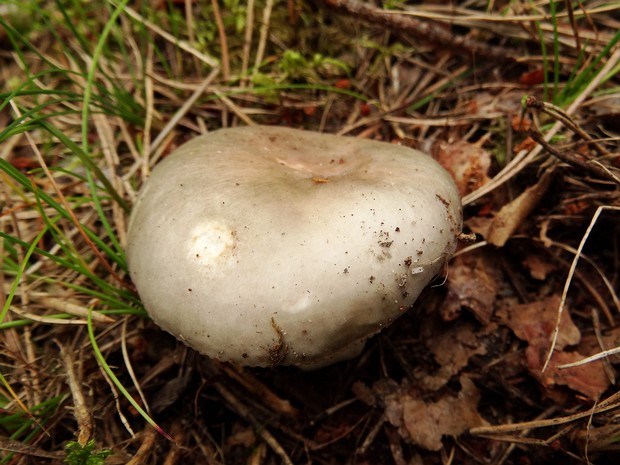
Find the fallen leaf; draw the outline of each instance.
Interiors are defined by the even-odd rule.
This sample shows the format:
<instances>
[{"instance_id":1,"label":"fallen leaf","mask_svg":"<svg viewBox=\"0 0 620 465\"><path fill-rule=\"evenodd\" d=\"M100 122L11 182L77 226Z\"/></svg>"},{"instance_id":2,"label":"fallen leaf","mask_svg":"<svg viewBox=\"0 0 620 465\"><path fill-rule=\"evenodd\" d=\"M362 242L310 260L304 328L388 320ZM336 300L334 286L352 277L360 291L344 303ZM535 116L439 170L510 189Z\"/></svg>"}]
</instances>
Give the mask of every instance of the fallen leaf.
<instances>
[{"instance_id":1,"label":"fallen leaf","mask_svg":"<svg viewBox=\"0 0 620 465\"><path fill-rule=\"evenodd\" d=\"M459 316L463 307L470 310L478 320L484 324L488 324L494 311L494 304L499 286L497 280L499 276L497 272L498 266L497 261L490 253L476 251L458 257L452 261L449 267L447 285L448 293L440 311L443 318L447 321L453 320Z\"/></svg>"},{"instance_id":2,"label":"fallen leaf","mask_svg":"<svg viewBox=\"0 0 620 465\"><path fill-rule=\"evenodd\" d=\"M498 317L513 331L518 338L527 342L528 346L525 352L527 367L544 388L551 391L556 386L563 385L582 394L592 400L596 400L606 390L610 383L606 375L603 364L599 361L567 369L559 369L558 366L583 359L585 356L576 351L562 351L568 346L577 345L581 339L580 332L571 319L569 309L565 308L561 319L556 347L550 363L544 373L541 371L550 346L551 336L554 330L557 318L557 312L560 301L560 296L552 296L540 301L517 305L506 305L497 312Z\"/></svg>"},{"instance_id":3,"label":"fallen leaf","mask_svg":"<svg viewBox=\"0 0 620 465\"><path fill-rule=\"evenodd\" d=\"M571 368L559 369L558 366L582 360L585 356L575 351L569 352L554 352L549 365L543 374L541 370L547 353L533 346L529 346L526 350L526 356L528 367L546 389L551 389L557 385L564 385L575 391L579 392L591 400L598 400L603 392L609 387L610 383L601 361L597 361Z\"/></svg>"},{"instance_id":4,"label":"fallen leaf","mask_svg":"<svg viewBox=\"0 0 620 465\"><path fill-rule=\"evenodd\" d=\"M487 214L491 214L494 210L494 206L489 202L484 204L476 216L473 216L464 220L464 227L468 229L472 232L478 234L483 237L487 237L489 229L494 218L483 216Z\"/></svg>"},{"instance_id":5,"label":"fallen leaf","mask_svg":"<svg viewBox=\"0 0 620 465\"><path fill-rule=\"evenodd\" d=\"M513 151L514 153L518 153L522 151L527 151L532 150L535 146L536 148L537 143L532 137L528 136L522 141L514 146Z\"/></svg>"},{"instance_id":6,"label":"fallen leaf","mask_svg":"<svg viewBox=\"0 0 620 465\"><path fill-rule=\"evenodd\" d=\"M150 404L151 410L155 413L160 413L172 405L180 398L190 382L193 369L188 369L182 374L167 381L154 395Z\"/></svg>"},{"instance_id":7,"label":"fallen leaf","mask_svg":"<svg viewBox=\"0 0 620 465\"><path fill-rule=\"evenodd\" d=\"M545 299L524 304L507 304L497 311L497 315L503 323L511 329L519 339L527 342L537 350L542 349L548 350L550 346L550 339L555 327L560 299L556 294ZM560 323L558 339L556 343L556 349L560 350L569 345L576 345L580 340L580 332L571 319L570 312L565 306Z\"/></svg>"},{"instance_id":8,"label":"fallen leaf","mask_svg":"<svg viewBox=\"0 0 620 465\"><path fill-rule=\"evenodd\" d=\"M487 183L490 179L488 173L491 163L491 156L486 150L477 145L462 140L454 142L437 142L432 149L432 153L435 159L451 174L457 185L459 191L462 196L472 192Z\"/></svg>"},{"instance_id":9,"label":"fallen leaf","mask_svg":"<svg viewBox=\"0 0 620 465\"><path fill-rule=\"evenodd\" d=\"M480 397L479 391L471 380L465 376L460 377L461 391L457 394L450 393L445 395L437 401L426 401L416 397L403 388L385 397L385 415L387 420L397 428L402 438L427 450L438 451L443 447L442 436L449 436L456 437L473 427L487 425L486 421L478 414L477 407Z\"/></svg>"},{"instance_id":10,"label":"fallen leaf","mask_svg":"<svg viewBox=\"0 0 620 465\"><path fill-rule=\"evenodd\" d=\"M553 168L546 170L537 183L524 190L518 197L502 207L495 217L489 229L488 235L486 238L488 242L498 247L502 247L534 209L547 190L551 182L553 173Z\"/></svg>"},{"instance_id":11,"label":"fallen leaf","mask_svg":"<svg viewBox=\"0 0 620 465\"><path fill-rule=\"evenodd\" d=\"M543 281L546 279L549 274L557 269L557 267L554 263L549 260L543 260L540 253L534 253L526 256L523 260L523 265L528 269L530 274L532 278Z\"/></svg>"},{"instance_id":12,"label":"fallen leaf","mask_svg":"<svg viewBox=\"0 0 620 465\"><path fill-rule=\"evenodd\" d=\"M450 379L468 365L470 358L476 355L485 355L487 351L485 344L479 337L484 336L496 329L495 325L485 326L482 331L477 331L474 322L460 319L449 328L438 331L435 336L428 338L426 345L439 366L438 370L432 374L425 374L419 378L425 389L435 391L447 384Z\"/></svg>"}]
</instances>

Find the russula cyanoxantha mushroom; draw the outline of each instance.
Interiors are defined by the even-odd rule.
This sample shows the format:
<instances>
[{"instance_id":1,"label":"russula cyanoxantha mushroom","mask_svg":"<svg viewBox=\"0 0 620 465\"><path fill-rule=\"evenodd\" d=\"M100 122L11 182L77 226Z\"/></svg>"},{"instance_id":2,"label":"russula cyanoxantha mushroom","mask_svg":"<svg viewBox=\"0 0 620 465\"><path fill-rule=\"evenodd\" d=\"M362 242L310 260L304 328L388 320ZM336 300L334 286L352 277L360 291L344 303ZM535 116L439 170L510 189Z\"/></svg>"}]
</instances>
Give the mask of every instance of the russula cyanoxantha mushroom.
<instances>
[{"instance_id":1,"label":"russula cyanoxantha mushroom","mask_svg":"<svg viewBox=\"0 0 620 465\"><path fill-rule=\"evenodd\" d=\"M256 126L218 130L192 139L160 162L140 193L132 213L126 250L130 273L147 310L156 323L196 350L214 358L254 366L294 365L313 368L358 355L366 340L408 310L425 286L436 276L454 251L461 226L460 199L452 179L431 157L412 149L393 144L278 127Z\"/></svg>"}]
</instances>

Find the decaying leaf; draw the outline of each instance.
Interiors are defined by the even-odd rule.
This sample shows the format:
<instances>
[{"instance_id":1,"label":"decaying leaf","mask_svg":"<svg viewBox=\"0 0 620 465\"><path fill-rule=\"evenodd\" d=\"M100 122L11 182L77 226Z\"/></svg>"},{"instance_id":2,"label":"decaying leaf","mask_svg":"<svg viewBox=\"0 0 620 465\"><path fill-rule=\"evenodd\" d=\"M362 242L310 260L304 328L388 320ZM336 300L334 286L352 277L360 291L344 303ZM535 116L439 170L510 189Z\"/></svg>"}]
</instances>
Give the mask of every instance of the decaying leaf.
<instances>
[{"instance_id":1,"label":"decaying leaf","mask_svg":"<svg viewBox=\"0 0 620 465\"><path fill-rule=\"evenodd\" d=\"M531 277L538 280L544 281L550 273L554 271L558 267L552 261L543 259L539 253L533 253L528 255L524 258L522 263L529 271Z\"/></svg>"},{"instance_id":2,"label":"decaying leaf","mask_svg":"<svg viewBox=\"0 0 620 465\"><path fill-rule=\"evenodd\" d=\"M531 372L545 388L550 389L557 385L564 385L576 391L593 400L597 399L609 385L609 380L605 373L603 364L599 361L578 367L563 369L556 368L560 365L577 361L586 357L576 351L562 351L568 346L573 346L579 343L581 338L580 332L573 322L567 309L563 312L555 352L545 373L541 372L547 352L550 347L550 339L554 329L560 300L559 296L552 296L544 300L525 304L506 306L496 313L519 339L526 341L528 345L526 352L526 363Z\"/></svg>"},{"instance_id":3,"label":"decaying leaf","mask_svg":"<svg viewBox=\"0 0 620 465\"><path fill-rule=\"evenodd\" d=\"M485 335L497 328L495 325L489 325L478 331L473 321L459 320L449 328L443 328L427 339L427 346L439 366L438 370L431 375L427 373L419 380L427 390L436 390L445 385L455 375L459 374L463 368L467 366L471 357L478 355L483 355L487 353L486 347L479 337Z\"/></svg>"},{"instance_id":4,"label":"decaying leaf","mask_svg":"<svg viewBox=\"0 0 620 465\"><path fill-rule=\"evenodd\" d=\"M385 416L388 421L397 428L401 436L405 440L428 450L436 451L442 449L442 436L458 436L473 427L488 424L478 413L477 408L480 396L478 390L472 381L466 376L460 377L461 390L456 394L446 394L437 401L426 401L407 389L403 386L385 396Z\"/></svg>"},{"instance_id":5,"label":"decaying leaf","mask_svg":"<svg viewBox=\"0 0 620 465\"><path fill-rule=\"evenodd\" d=\"M531 346L526 349L527 365L543 386L549 389L557 385L564 385L575 391L579 392L591 400L598 400L601 395L609 386L610 382L606 375L602 362L600 361L591 362L580 366L563 369L559 369L558 366L582 360L585 356L575 351L567 352L554 352L549 365L543 374L541 370L547 353Z\"/></svg>"},{"instance_id":6,"label":"decaying leaf","mask_svg":"<svg viewBox=\"0 0 620 465\"><path fill-rule=\"evenodd\" d=\"M499 277L497 272L498 264L490 254L484 251L469 253L458 257L451 262L447 280L448 293L441 309L442 318L447 321L455 319L461 312L462 307L471 311L480 322L486 324L490 321L494 308L494 304L499 285L497 281Z\"/></svg>"},{"instance_id":7,"label":"decaying leaf","mask_svg":"<svg viewBox=\"0 0 620 465\"><path fill-rule=\"evenodd\" d=\"M432 150L433 155L437 160L453 177L462 196L472 192L485 184L489 181L488 173L491 163L491 158L488 152L480 146L468 142L464 140L449 142L439 142L435 144Z\"/></svg>"},{"instance_id":8,"label":"decaying leaf","mask_svg":"<svg viewBox=\"0 0 620 465\"><path fill-rule=\"evenodd\" d=\"M557 312L560 301L560 296L554 295L542 300L524 304L505 305L496 313L504 324L510 328L520 340L527 341L530 346L542 349L548 349L557 318ZM565 309L562 316L556 348L560 350L569 345L576 345L580 339L580 332L571 319L569 310Z\"/></svg>"},{"instance_id":9,"label":"decaying leaf","mask_svg":"<svg viewBox=\"0 0 620 465\"><path fill-rule=\"evenodd\" d=\"M509 203L503 206L494 218L486 238L488 242L498 247L502 247L534 209L547 190L552 180L553 168L546 171L541 177L536 184L524 190L519 196Z\"/></svg>"}]
</instances>

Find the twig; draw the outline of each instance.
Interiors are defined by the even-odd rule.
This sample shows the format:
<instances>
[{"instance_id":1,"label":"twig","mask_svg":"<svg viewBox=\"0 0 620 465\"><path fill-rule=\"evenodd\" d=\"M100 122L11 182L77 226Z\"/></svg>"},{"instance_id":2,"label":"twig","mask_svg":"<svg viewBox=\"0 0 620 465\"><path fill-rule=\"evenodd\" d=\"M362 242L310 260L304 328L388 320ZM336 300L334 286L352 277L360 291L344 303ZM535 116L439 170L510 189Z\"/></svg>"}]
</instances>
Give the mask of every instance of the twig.
<instances>
[{"instance_id":1,"label":"twig","mask_svg":"<svg viewBox=\"0 0 620 465\"><path fill-rule=\"evenodd\" d=\"M591 362L599 360L620 353L620 346L615 348L611 349L600 352L596 354L580 360L571 363L560 365L556 368L561 369L566 369L581 366Z\"/></svg>"},{"instance_id":2,"label":"twig","mask_svg":"<svg viewBox=\"0 0 620 465\"><path fill-rule=\"evenodd\" d=\"M292 406L289 401L281 398L251 373L239 366L235 366L224 363L214 363L219 370L224 371L227 375L236 381L249 391L255 394L258 399L272 411L286 416L292 418L298 418L300 414L299 410Z\"/></svg>"},{"instance_id":3,"label":"twig","mask_svg":"<svg viewBox=\"0 0 620 465\"><path fill-rule=\"evenodd\" d=\"M180 446L173 444L167 454L164 460L162 465L173 465L186 462L181 458L183 450ZM183 422L182 418L178 418L172 425L170 429L170 433L180 445L181 441L182 443L184 437L187 432L186 427L182 424Z\"/></svg>"},{"instance_id":4,"label":"twig","mask_svg":"<svg viewBox=\"0 0 620 465\"><path fill-rule=\"evenodd\" d=\"M352 0L322 0L327 6L345 14L360 18L370 23L379 25L385 28L409 33L418 39L430 44L463 50L471 54L495 59L502 62L511 61L517 61L517 57L512 50L475 41L463 36L456 36L439 27L435 23L421 21L405 15L389 13L361 2Z\"/></svg>"},{"instance_id":5,"label":"twig","mask_svg":"<svg viewBox=\"0 0 620 465\"><path fill-rule=\"evenodd\" d=\"M568 114L562 109L550 103L541 101L532 96L528 96L526 100L526 106L530 108L534 108L544 112L556 119L561 121L564 125L570 129L576 134L586 141L590 145L602 156L609 156L609 152L597 142L592 139L589 134L576 124Z\"/></svg>"},{"instance_id":6,"label":"twig","mask_svg":"<svg viewBox=\"0 0 620 465\"><path fill-rule=\"evenodd\" d=\"M222 93L216 89L212 89L213 93L218 97L220 101L248 126L255 126L256 124L243 110L242 108L235 104L232 100Z\"/></svg>"},{"instance_id":7,"label":"twig","mask_svg":"<svg viewBox=\"0 0 620 465\"><path fill-rule=\"evenodd\" d=\"M600 164L596 164L582 159L565 151L560 151L548 143L537 129L531 129L526 132L526 134L539 144L547 151L560 160L572 166L581 168L599 177L610 179L615 182L614 176L609 170L605 170Z\"/></svg>"},{"instance_id":8,"label":"twig","mask_svg":"<svg viewBox=\"0 0 620 465\"><path fill-rule=\"evenodd\" d=\"M242 52L242 59L241 72L240 87L243 88L247 85L248 79L248 70L254 25L254 0L248 0L246 8L246 27L244 36L244 40Z\"/></svg>"},{"instance_id":9,"label":"twig","mask_svg":"<svg viewBox=\"0 0 620 465\"><path fill-rule=\"evenodd\" d=\"M148 156L152 150L152 143L151 132L154 110L154 85L152 77L153 71L153 61L154 47L150 41L147 46L144 87L145 99L145 116L143 134L143 142L142 147L143 151L141 173L143 178L148 178L150 174L149 158Z\"/></svg>"},{"instance_id":10,"label":"twig","mask_svg":"<svg viewBox=\"0 0 620 465\"><path fill-rule=\"evenodd\" d=\"M228 82L230 75L230 68L228 48L226 33L223 21L221 15L218 3L218 0L211 0L219 36L221 50L221 54L222 72L224 80Z\"/></svg>"},{"instance_id":11,"label":"twig","mask_svg":"<svg viewBox=\"0 0 620 465\"><path fill-rule=\"evenodd\" d=\"M620 314L620 299L617 295L611 282L605 275L602 269L590 258L586 254L581 254L581 259L585 261L596 271L606 287L617 310ZM615 326L615 321L607 303L603 298L585 278L576 272L576 276L581 280L583 286L591 293L593 298L597 301L606 317L610 326ZM533 238L534 241L540 243L546 247L554 246L574 255L578 254L576 249L564 243L554 241L547 237L545 233L541 232L541 238ZM564 265L568 265L565 261L556 256L553 257Z\"/></svg>"},{"instance_id":12,"label":"twig","mask_svg":"<svg viewBox=\"0 0 620 465\"><path fill-rule=\"evenodd\" d=\"M620 392L616 392L606 399L586 411L562 417L543 420L537 420L518 423L490 426L483 426L471 428L468 432L473 435L493 435L526 430L537 428L555 426L568 423L597 414L618 408L620 400Z\"/></svg>"},{"instance_id":13,"label":"twig","mask_svg":"<svg viewBox=\"0 0 620 465\"><path fill-rule=\"evenodd\" d=\"M185 19L187 26L187 33L189 45L195 48L197 44L196 40L195 25L195 19L194 21L195 14L193 10L193 0L184 0ZM194 55L194 65L197 71L197 74L200 75L200 67L197 59Z\"/></svg>"},{"instance_id":14,"label":"twig","mask_svg":"<svg viewBox=\"0 0 620 465\"><path fill-rule=\"evenodd\" d=\"M592 314L593 324L595 336L600 347L603 351L607 350L605 340L604 340L601 328L599 315L597 310L593 308L591 312ZM603 359L602 364L607 377L611 385L616 385L616 378L615 371L611 363L608 359Z\"/></svg>"},{"instance_id":15,"label":"twig","mask_svg":"<svg viewBox=\"0 0 620 465\"><path fill-rule=\"evenodd\" d=\"M57 325L86 325L88 321L74 318L70 319L62 319L42 316L38 315L22 310L15 306L11 305L9 308L11 312L25 319L41 323ZM22 339L26 339L27 336L22 336Z\"/></svg>"},{"instance_id":16,"label":"twig","mask_svg":"<svg viewBox=\"0 0 620 465\"><path fill-rule=\"evenodd\" d=\"M147 413L151 415L150 407L144 394L140 384L135 374L127 348L127 319L123 320L121 336L121 347L124 363L125 361L125 367L144 406Z\"/></svg>"},{"instance_id":17,"label":"twig","mask_svg":"<svg viewBox=\"0 0 620 465\"><path fill-rule=\"evenodd\" d=\"M142 443L135 454L125 465L138 465L146 463L146 459L153 451L155 444L157 436L157 431L151 428L146 428L140 436L142 439Z\"/></svg>"},{"instance_id":18,"label":"twig","mask_svg":"<svg viewBox=\"0 0 620 465\"><path fill-rule=\"evenodd\" d=\"M565 0L565 6L568 13L569 19L570 24L573 31L575 41L575 45L578 53L581 54L581 43L578 26L577 26L571 0Z\"/></svg>"},{"instance_id":19,"label":"twig","mask_svg":"<svg viewBox=\"0 0 620 465\"><path fill-rule=\"evenodd\" d=\"M79 444L83 446L90 440L93 434L93 418L90 409L86 403L85 397L82 391L82 380L79 379L74 369L74 362L71 351L67 349L64 345L57 341L57 345L59 346L67 377L67 382L69 386L73 400L74 406L74 415L78 425L78 430L77 439Z\"/></svg>"},{"instance_id":20,"label":"twig","mask_svg":"<svg viewBox=\"0 0 620 465\"><path fill-rule=\"evenodd\" d=\"M44 450L38 447L26 444L16 440L11 439L7 437L0 436L0 450L8 452L11 452L28 456L49 459L54 459L59 461L66 457L66 453L64 451L50 452ZM23 459L22 461L18 461L15 463L24 463ZM61 462L53 462L57 464Z\"/></svg>"},{"instance_id":21,"label":"twig","mask_svg":"<svg viewBox=\"0 0 620 465\"><path fill-rule=\"evenodd\" d=\"M215 383L214 386L219 393L224 399L241 417L250 422L261 437L280 458L285 465L293 465L293 463L285 451L274 436L265 428L265 426L258 422L247 407L243 404L227 389L220 383Z\"/></svg>"},{"instance_id":22,"label":"twig","mask_svg":"<svg viewBox=\"0 0 620 465\"><path fill-rule=\"evenodd\" d=\"M101 148L110 176L110 180L114 188L120 196L124 196L124 186L120 177L117 173L117 169L121 163L116 148L116 142L112 125L109 118L102 114L93 114L93 122L96 128L101 144ZM112 210L112 216L115 225L119 243L126 244L126 215L121 206L116 202L112 202L111 206Z\"/></svg>"}]
</instances>

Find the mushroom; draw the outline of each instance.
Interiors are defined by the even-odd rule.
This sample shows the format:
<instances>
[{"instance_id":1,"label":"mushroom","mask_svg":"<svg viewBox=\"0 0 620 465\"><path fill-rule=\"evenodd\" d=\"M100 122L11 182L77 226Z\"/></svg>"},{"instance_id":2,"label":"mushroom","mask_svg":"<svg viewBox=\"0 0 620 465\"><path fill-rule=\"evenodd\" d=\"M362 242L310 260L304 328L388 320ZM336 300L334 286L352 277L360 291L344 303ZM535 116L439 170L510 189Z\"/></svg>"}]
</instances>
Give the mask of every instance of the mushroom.
<instances>
[{"instance_id":1,"label":"mushroom","mask_svg":"<svg viewBox=\"0 0 620 465\"><path fill-rule=\"evenodd\" d=\"M158 325L198 351L216 359L252 366L294 365L313 369L358 355L367 339L402 315L443 267L454 251L461 226L460 198L451 177L429 156L407 147L387 143L279 127L254 126L213 131L188 141L158 164L141 190L130 219L126 251L130 274L149 314Z\"/></svg>"}]
</instances>

